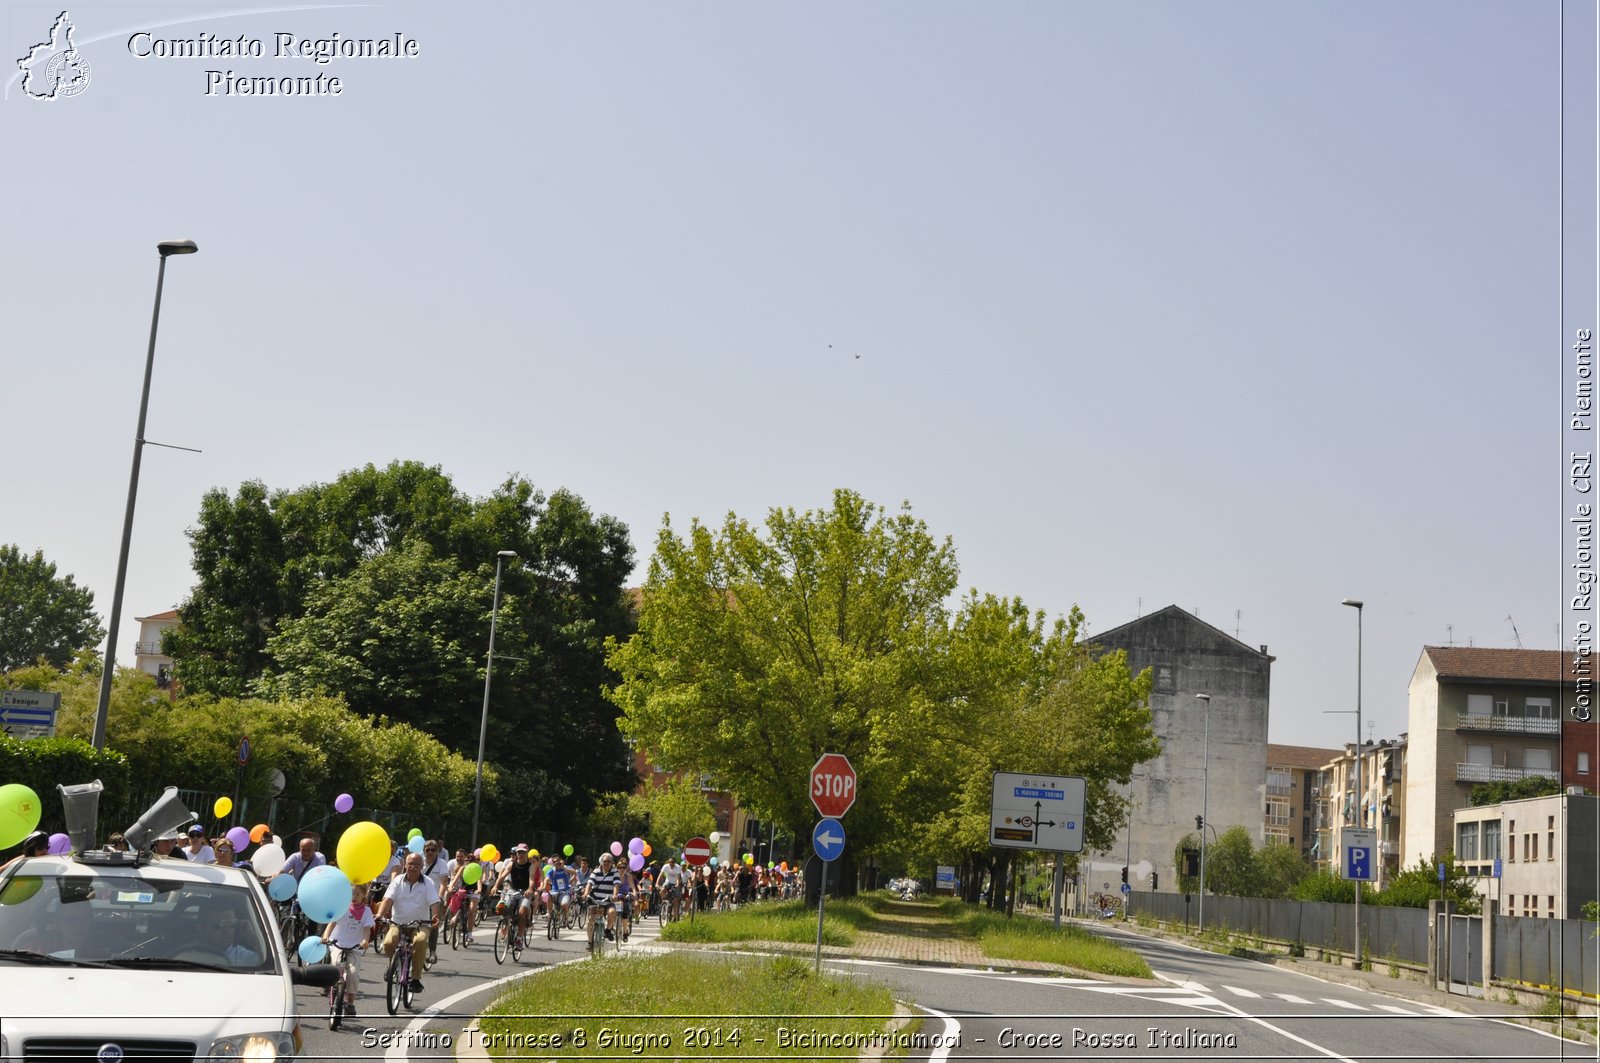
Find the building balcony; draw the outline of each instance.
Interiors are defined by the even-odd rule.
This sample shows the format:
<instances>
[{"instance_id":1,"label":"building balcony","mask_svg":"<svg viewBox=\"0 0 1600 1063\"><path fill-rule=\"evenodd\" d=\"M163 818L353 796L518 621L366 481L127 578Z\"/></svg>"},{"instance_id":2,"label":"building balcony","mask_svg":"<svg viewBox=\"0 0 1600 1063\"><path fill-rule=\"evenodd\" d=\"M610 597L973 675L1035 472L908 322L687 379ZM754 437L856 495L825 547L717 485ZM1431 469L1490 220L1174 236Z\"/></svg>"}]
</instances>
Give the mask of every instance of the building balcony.
<instances>
[{"instance_id":1,"label":"building balcony","mask_svg":"<svg viewBox=\"0 0 1600 1063\"><path fill-rule=\"evenodd\" d=\"M164 655L161 640L155 641L138 641L135 645L135 651L136 655Z\"/></svg>"},{"instance_id":2,"label":"building balcony","mask_svg":"<svg viewBox=\"0 0 1600 1063\"><path fill-rule=\"evenodd\" d=\"M1488 714L1464 714L1459 717L1456 729L1462 731L1535 734L1557 736L1561 733L1561 720L1532 717L1516 717Z\"/></svg>"},{"instance_id":3,"label":"building balcony","mask_svg":"<svg viewBox=\"0 0 1600 1063\"><path fill-rule=\"evenodd\" d=\"M1559 773L1553 770L1515 768L1493 765L1458 763L1456 770L1456 781L1479 783L1516 781L1525 778L1536 777L1559 779Z\"/></svg>"}]
</instances>

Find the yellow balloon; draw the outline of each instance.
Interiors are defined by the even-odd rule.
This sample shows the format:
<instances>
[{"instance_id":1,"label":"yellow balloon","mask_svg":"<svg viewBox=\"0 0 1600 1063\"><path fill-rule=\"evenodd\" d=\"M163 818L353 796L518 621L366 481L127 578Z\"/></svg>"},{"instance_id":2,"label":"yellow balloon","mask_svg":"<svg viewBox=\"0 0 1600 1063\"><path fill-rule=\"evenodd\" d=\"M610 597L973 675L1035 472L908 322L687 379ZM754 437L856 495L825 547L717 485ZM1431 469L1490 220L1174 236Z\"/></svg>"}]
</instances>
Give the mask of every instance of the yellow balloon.
<instances>
[{"instance_id":1,"label":"yellow balloon","mask_svg":"<svg viewBox=\"0 0 1600 1063\"><path fill-rule=\"evenodd\" d=\"M383 827L373 821L363 821L352 825L344 831L337 844L336 855L338 867L354 885L369 882L378 876L389 863L394 846Z\"/></svg>"},{"instance_id":2,"label":"yellow balloon","mask_svg":"<svg viewBox=\"0 0 1600 1063\"><path fill-rule=\"evenodd\" d=\"M497 847L491 843L483 846L480 852L482 859L491 862L495 862L499 860L501 855Z\"/></svg>"},{"instance_id":3,"label":"yellow balloon","mask_svg":"<svg viewBox=\"0 0 1600 1063\"><path fill-rule=\"evenodd\" d=\"M216 799L214 806L214 818L221 819L226 817L232 809L233 805L230 797L223 796Z\"/></svg>"}]
</instances>

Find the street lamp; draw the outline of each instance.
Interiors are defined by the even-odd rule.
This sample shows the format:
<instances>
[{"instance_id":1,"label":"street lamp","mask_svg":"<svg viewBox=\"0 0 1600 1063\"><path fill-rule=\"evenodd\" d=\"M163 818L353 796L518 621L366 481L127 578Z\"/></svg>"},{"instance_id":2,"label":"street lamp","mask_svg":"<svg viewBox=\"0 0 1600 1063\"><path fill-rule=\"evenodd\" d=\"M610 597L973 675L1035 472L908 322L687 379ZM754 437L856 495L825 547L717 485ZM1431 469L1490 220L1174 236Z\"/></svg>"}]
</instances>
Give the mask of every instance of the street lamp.
<instances>
[{"instance_id":1,"label":"street lamp","mask_svg":"<svg viewBox=\"0 0 1600 1063\"><path fill-rule=\"evenodd\" d=\"M477 756L474 810L471 838L472 849L477 849L483 771L494 652L494 644L498 609L500 604L502 567L505 559L517 557L514 551L502 550L497 553L494 591L480 730L480 739Z\"/></svg>"},{"instance_id":2,"label":"street lamp","mask_svg":"<svg viewBox=\"0 0 1600 1063\"><path fill-rule=\"evenodd\" d=\"M1357 729L1357 741L1355 750L1356 814L1356 825L1358 829L1365 827L1365 796L1363 786L1361 719L1362 656L1364 603L1359 600L1346 598L1340 604L1357 609L1358 620L1358 658L1356 719ZM1355 933L1355 957L1359 969L1361 961L1360 910L1360 880L1355 883L1354 929ZM1374 867L1377 861L1369 857L1368 868Z\"/></svg>"},{"instance_id":3,"label":"street lamp","mask_svg":"<svg viewBox=\"0 0 1600 1063\"><path fill-rule=\"evenodd\" d=\"M160 262L136 432L128 494L112 603L109 615L107 643L92 742L97 751L105 747L110 695L115 667L115 654L131 538L145 429L166 260L170 256L196 253L198 249L193 240L161 241L157 246Z\"/></svg>"},{"instance_id":4,"label":"street lamp","mask_svg":"<svg viewBox=\"0 0 1600 1063\"><path fill-rule=\"evenodd\" d=\"M1209 761L1208 751L1209 735L1209 716L1211 704L1211 695L1202 693L1194 696L1205 702L1203 750L1202 823L1200 833L1201 854L1200 859L1200 876L1198 929L1200 933L1204 933L1204 903L1206 880L1206 834L1205 827L1209 826L1208 807Z\"/></svg>"}]
</instances>

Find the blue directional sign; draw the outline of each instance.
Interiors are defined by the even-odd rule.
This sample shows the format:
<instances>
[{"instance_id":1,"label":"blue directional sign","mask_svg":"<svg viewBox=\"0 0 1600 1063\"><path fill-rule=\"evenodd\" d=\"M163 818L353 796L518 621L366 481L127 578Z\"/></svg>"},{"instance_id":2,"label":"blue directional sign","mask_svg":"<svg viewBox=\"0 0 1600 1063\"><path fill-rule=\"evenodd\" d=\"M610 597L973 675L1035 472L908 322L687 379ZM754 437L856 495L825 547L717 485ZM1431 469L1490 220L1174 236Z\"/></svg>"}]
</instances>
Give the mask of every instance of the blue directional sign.
<instances>
[{"instance_id":1,"label":"blue directional sign","mask_svg":"<svg viewBox=\"0 0 1600 1063\"><path fill-rule=\"evenodd\" d=\"M845 835L839 820L826 818L818 823L814 829L812 838L813 848L818 858L825 862L832 862L842 854L845 842Z\"/></svg>"},{"instance_id":2,"label":"blue directional sign","mask_svg":"<svg viewBox=\"0 0 1600 1063\"><path fill-rule=\"evenodd\" d=\"M1370 882L1374 880L1374 854L1377 847L1375 830L1368 828L1347 828L1344 832L1344 878L1351 880Z\"/></svg>"},{"instance_id":3,"label":"blue directional sign","mask_svg":"<svg viewBox=\"0 0 1600 1063\"><path fill-rule=\"evenodd\" d=\"M1492 874L1494 878L1498 878L1502 877L1502 859L1498 857L1494 859L1493 866L1493 870Z\"/></svg>"},{"instance_id":4,"label":"blue directional sign","mask_svg":"<svg viewBox=\"0 0 1600 1063\"><path fill-rule=\"evenodd\" d=\"M1446 864L1440 861L1437 865L1437 875L1439 883L1444 883L1446 880Z\"/></svg>"}]
</instances>

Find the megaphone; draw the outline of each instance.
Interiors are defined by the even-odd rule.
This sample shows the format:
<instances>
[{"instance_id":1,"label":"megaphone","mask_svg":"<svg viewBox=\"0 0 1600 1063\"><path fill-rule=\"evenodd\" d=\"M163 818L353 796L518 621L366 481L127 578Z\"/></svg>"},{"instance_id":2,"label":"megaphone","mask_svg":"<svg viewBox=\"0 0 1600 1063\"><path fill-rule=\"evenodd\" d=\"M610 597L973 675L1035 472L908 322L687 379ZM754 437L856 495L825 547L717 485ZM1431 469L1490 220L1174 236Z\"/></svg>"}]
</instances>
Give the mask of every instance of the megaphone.
<instances>
[{"instance_id":1,"label":"megaphone","mask_svg":"<svg viewBox=\"0 0 1600 1063\"><path fill-rule=\"evenodd\" d=\"M131 850L147 850L160 835L176 830L181 826L196 818L184 805L177 795L177 786L168 786L162 795L137 821L124 832L125 838Z\"/></svg>"},{"instance_id":2,"label":"megaphone","mask_svg":"<svg viewBox=\"0 0 1600 1063\"><path fill-rule=\"evenodd\" d=\"M99 779L87 783L70 786L56 785L62 800L65 821L74 852L82 853L93 847L96 835L98 802L103 786Z\"/></svg>"}]
</instances>

